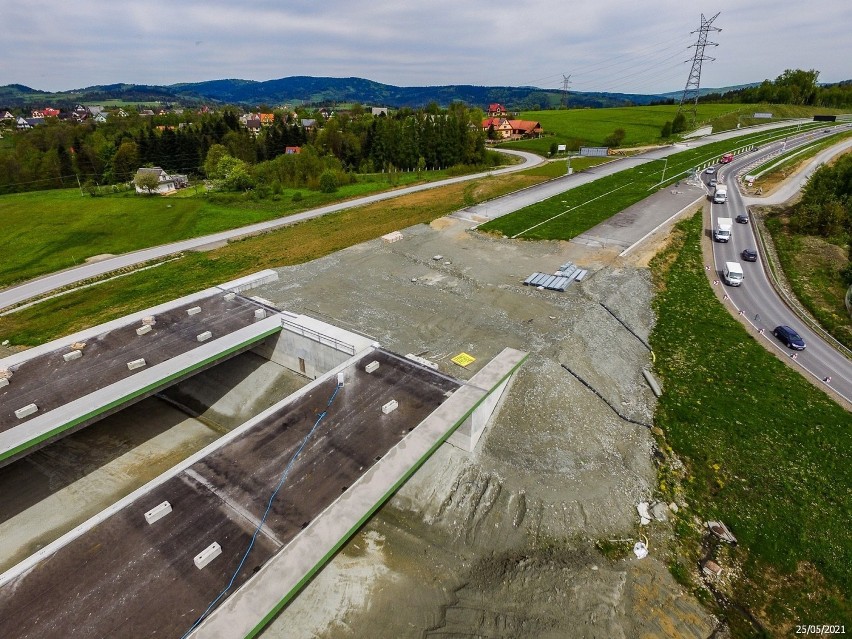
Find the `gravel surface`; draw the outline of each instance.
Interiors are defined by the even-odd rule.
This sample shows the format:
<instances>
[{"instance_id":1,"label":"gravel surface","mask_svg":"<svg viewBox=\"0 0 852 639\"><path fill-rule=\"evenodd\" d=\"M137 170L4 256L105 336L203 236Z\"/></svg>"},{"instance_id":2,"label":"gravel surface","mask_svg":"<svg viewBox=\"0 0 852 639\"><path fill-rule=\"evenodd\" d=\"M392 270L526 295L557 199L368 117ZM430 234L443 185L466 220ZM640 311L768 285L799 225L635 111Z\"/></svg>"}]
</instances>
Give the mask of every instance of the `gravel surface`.
<instances>
[{"instance_id":1,"label":"gravel surface","mask_svg":"<svg viewBox=\"0 0 852 639\"><path fill-rule=\"evenodd\" d=\"M568 242L515 242L482 235L461 221L446 219L402 230L404 239L396 243L368 242L305 265L279 269L280 280L257 292L286 310L306 313L368 334L395 352L417 354L437 362L441 371L466 380L506 345L531 352L474 454L444 445L263 633L265 637L666 637L708 637L716 622L676 584L653 550L647 559L607 560L594 549L595 539L639 537L635 504L653 495L653 441L646 425L651 423L655 400L641 373L652 364L647 339L653 325L650 277L646 270L615 261L615 255ZM551 272L570 259L591 273L562 294L521 285L532 271ZM467 370L449 361L462 350L478 358Z\"/></svg>"}]
</instances>

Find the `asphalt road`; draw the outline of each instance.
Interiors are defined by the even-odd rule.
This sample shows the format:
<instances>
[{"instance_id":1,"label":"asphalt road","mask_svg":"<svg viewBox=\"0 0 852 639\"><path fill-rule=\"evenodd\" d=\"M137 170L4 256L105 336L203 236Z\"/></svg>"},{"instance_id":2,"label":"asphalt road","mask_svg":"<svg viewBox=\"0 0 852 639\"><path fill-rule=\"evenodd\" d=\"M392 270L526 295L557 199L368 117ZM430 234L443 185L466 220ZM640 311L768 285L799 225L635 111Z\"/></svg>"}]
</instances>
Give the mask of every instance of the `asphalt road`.
<instances>
[{"instance_id":1,"label":"asphalt road","mask_svg":"<svg viewBox=\"0 0 852 639\"><path fill-rule=\"evenodd\" d=\"M852 361L803 323L778 295L767 277L762 256L752 263L742 260L740 254L745 248L756 249L757 244L751 221L746 224L734 223L731 241L727 243L713 242L714 266L720 286L725 287L726 303L732 304L751 325L764 332L759 338L769 350L789 357L795 354L791 361L804 374L812 377L819 383L830 385L831 389L848 401L852 403ZM822 162L852 145L852 141L847 141L821 153L801 171L790 179L772 198L745 198L735 186L736 175L748 167L777 151L782 143L772 144L757 152L740 158L727 165L721 165L716 177L729 185L727 204L710 204L710 218L714 222L719 217L735 217L740 214L749 214L747 206L755 204L772 204L785 201L798 190L813 170ZM806 342L806 350L798 352L789 349L772 335L773 328L781 324L791 326ZM740 287L730 287L724 284L722 273L726 261L737 261L743 266L744 280ZM812 135L802 139L802 143L815 139ZM787 140L788 149L793 140ZM705 174L705 181L712 177Z\"/></svg>"},{"instance_id":2,"label":"asphalt road","mask_svg":"<svg viewBox=\"0 0 852 639\"><path fill-rule=\"evenodd\" d=\"M540 156L526 152L500 149L505 153L523 158L523 163L488 172L451 178L433 183L404 188L342 202L278 219L191 239L132 252L58 272L0 291L0 310L62 288L124 268L190 250L197 250L241 237L271 230L338 211L398 197L402 195L475 179L487 175L498 175L536 166L544 161ZM790 120L742 130L731 131L625 158L591 170L547 182L460 212L458 216L482 221L506 214L604 176L644 163L664 158L684 149L744 135L748 132L767 130L790 125Z\"/></svg>"},{"instance_id":3,"label":"asphalt road","mask_svg":"<svg viewBox=\"0 0 852 639\"><path fill-rule=\"evenodd\" d=\"M540 156L526 152L510 150L501 151L522 158L522 163L484 173L455 177L427 184L407 187L337 203L281 218L191 239L132 252L65 270L26 282L0 291L0 310L56 290L127 267L186 251L197 250L241 237L268 231L335 212L398 197L402 195L475 179L487 175L499 175L529 168L545 162Z\"/></svg>"}]
</instances>

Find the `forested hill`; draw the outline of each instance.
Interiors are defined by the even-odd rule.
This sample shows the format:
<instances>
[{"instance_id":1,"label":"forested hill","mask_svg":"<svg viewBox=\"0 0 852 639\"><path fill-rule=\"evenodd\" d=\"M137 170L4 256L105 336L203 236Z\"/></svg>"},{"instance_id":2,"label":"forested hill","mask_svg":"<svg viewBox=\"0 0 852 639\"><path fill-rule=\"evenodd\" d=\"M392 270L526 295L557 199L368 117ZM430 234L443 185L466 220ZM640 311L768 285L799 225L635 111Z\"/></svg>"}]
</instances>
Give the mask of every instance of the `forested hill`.
<instances>
[{"instance_id":1,"label":"forested hill","mask_svg":"<svg viewBox=\"0 0 852 639\"><path fill-rule=\"evenodd\" d=\"M423 107L433 102L444 107L457 100L472 106L484 108L496 101L511 110L536 110L558 107L564 99L560 90L531 87L509 87L458 85L415 87L402 87L384 84L360 78L342 78L295 76L260 82L236 79L227 79L163 86L124 84L101 85L57 93L41 91L17 84L0 87L0 107L11 108L65 104L103 102L110 100L120 100L128 102L165 102L189 104L216 103L242 105L321 104L358 103L375 106L400 107ZM617 93L590 93L572 92L566 97L570 107L609 107L633 104L644 105L662 100L661 96Z\"/></svg>"}]
</instances>

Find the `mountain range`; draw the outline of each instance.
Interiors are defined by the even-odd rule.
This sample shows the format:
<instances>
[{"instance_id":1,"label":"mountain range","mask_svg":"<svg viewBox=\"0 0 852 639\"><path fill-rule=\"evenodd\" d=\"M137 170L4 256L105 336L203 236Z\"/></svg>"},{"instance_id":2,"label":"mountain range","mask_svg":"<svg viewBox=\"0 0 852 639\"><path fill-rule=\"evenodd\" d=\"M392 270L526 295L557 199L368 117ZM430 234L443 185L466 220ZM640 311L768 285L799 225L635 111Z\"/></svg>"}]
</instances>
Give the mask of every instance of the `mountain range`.
<instances>
[{"instance_id":1,"label":"mountain range","mask_svg":"<svg viewBox=\"0 0 852 639\"><path fill-rule=\"evenodd\" d=\"M642 105L666 100L668 96L600 92L591 93L571 92L564 97L560 90L531 87L457 85L410 87L394 86L356 77L344 78L295 76L265 81L228 79L166 85L109 84L59 92L46 92L18 84L0 86L0 107L11 108L72 105L78 103L96 104L110 101L182 104L186 106L200 104L229 104L245 106L278 105L359 103L372 106L403 107L422 107L434 102L443 107L457 100L472 106L485 108L491 103L499 102L509 110L532 110L559 107L564 98L571 107L608 107L635 104Z\"/></svg>"}]
</instances>

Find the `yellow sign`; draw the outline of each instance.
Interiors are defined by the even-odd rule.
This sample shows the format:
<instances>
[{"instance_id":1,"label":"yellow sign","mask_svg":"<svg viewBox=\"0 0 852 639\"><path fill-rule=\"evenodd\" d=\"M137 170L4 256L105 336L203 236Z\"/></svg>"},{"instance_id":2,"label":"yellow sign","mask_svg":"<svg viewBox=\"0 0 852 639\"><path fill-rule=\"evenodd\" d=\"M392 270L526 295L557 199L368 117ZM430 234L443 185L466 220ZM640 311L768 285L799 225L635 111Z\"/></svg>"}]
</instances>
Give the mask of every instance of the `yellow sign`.
<instances>
[{"instance_id":1,"label":"yellow sign","mask_svg":"<svg viewBox=\"0 0 852 639\"><path fill-rule=\"evenodd\" d=\"M450 360L460 366L465 367L474 362L476 358L464 352L462 352Z\"/></svg>"}]
</instances>

